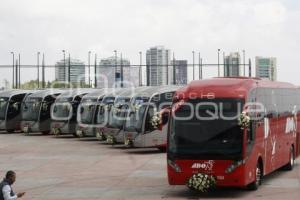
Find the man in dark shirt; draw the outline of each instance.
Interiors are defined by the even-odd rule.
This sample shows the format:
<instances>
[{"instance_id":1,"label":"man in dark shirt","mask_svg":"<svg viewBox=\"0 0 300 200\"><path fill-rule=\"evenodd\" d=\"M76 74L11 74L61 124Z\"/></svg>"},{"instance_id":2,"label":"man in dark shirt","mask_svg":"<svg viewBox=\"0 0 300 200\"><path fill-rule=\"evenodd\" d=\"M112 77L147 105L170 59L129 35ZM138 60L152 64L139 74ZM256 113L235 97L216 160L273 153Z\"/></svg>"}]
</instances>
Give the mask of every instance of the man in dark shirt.
<instances>
[{"instance_id":1,"label":"man in dark shirt","mask_svg":"<svg viewBox=\"0 0 300 200\"><path fill-rule=\"evenodd\" d=\"M6 176L2 182L0 184L0 200L15 200L24 196L25 192L20 193L16 194L13 191L11 187L11 186L16 180L16 173L13 171L8 171L6 174Z\"/></svg>"}]
</instances>

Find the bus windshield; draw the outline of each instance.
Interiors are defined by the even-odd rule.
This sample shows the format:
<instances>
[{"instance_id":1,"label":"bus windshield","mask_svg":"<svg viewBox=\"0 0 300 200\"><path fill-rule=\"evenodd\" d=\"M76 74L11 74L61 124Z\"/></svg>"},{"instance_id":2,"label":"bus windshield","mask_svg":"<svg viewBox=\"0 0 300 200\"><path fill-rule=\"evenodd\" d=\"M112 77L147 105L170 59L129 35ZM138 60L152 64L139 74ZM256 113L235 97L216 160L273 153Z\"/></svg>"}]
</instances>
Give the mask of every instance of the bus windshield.
<instances>
[{"instance_id":1,"label":"bus windshield","mask_svg":"<svg viewBox=\"0 0 300 200\"><path fill-rule=\"evenodd\" d=\"M128 111L128 115L129 115L126 120L124 129L127 131L136 131L140 132L142 130L143 120L145 113L146 110L148 106L148 104L145 104L141 105L136 105Z\"/></svg>"},{"instance_id":2,"label":"bus windshield","mask_svg":"<svg viewBox=\"0 0 300 200\"><path fill-rule=\"evenodd\" d=\"M0 119L3 120L5 119L7 108L9 98L7 97L1 97L0 100Z\"/></svg>"},{"instance_id":3,"label":"bus windshield","mask_svg":"<svg viewBox=\"0 0 300 200\"><path fill-rule=\"evenodd\" d=\"M97 124L101 124L103 125L107 124L110 117L109 115L110 115L111 106L113 105L115 98L116 97L108 97L104 98L101 104L102 105L99 105L97 114L96 121Z\"/></svg>"},{"instance_id":4,"label":"bus windshield","mask_svg":"<svg viewBox=\"0 0 300 200\"><path fill-rule=\"evenodd\" d=\"M97 99L91 99L88 101L86 101L82 103L80 110L80 119L81 123L88 124L92 124L93 122L93 118L96 108L96 103Z\"/></svg>"},{"instance_id":5,"label":"bus windshield","mask_svg":"<svg viewBox=\"0 0 300 200\"><path fill-rule=\"evenodd\" d=\"M242 111L243 102L242 99L215 99L203 100L195 99L188 102L189 103L178 108L172 116L169 140L169 151L171 155L186 158L211 159L239 159L242 155L243 135L241 129L238 125L238 119L239 115Z\"/></svg>"},{"instance_id":6,"label":"bus windshield","mask_svg":"<svg viewBox=\"0 0 300 200\"><path fill-rule=\"evenodd\" d=\"M53 117L58 118L62 118L63 121L64 119L65 118L69 118L71 114L72 108L73 107L72 98L60 98L54 103L53 112Z\"/></svg>"},{"instance_id":7,"label":"bus windshield","mask_svg":"<svg viewBox=\"0 0 300 200\"><path fill-rule=\"evenodd\" d=\"M34 98L29 98L23 103L22 110L22 119L25 120L38 120L41 106L42 104L42 98L36 97Z\"/></svg>"},{"instance_id":8,"label":"bus windshield","mask_svg":"<svg viewBox=\"0 0 300 200\"><path fill-rule=\"evenodd\" d=\"M108 122L108 126L114 128L121 128L124 122L124 118L126 117L126 113L129 107L128 101L129 103L130 99L131 98L125 97L119 97L117 98L116 98L115 102L110 111L110 117Z\"/></svg>"},{"instance_id":9,"label":"bus windshield","mask_svg":"<svg viewBox=\"0 0 300 200\"><path fill-rule=\"evenodd\" d=\"M112 113L111 118L109 122L109 126L113 128L120 128L122 127L126 116L127 116L126 113L128 112L129 106L128 104L125 104L118 107L113 106L111 111Z\"/></svg>"}]
</instances>

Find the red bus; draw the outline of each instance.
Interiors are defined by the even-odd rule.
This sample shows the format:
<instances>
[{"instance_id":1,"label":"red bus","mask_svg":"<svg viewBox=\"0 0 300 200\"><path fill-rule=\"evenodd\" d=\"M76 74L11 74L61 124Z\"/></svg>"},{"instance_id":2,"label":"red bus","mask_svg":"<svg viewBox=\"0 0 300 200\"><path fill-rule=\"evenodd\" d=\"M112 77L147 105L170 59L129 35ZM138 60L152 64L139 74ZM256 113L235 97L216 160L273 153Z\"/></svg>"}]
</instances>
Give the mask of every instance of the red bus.
<instances>
[{"instance_id":1,"label":"red bus","mask_svg":"<svg viewBox=\"0 0 300 200\"><path fill-rule=\"evenodd\" d=\"M215 78L204 80L194 81L185 87L177 91L173 100L172 109L169 126L167 153L168 171L168 180L170 185L182 185L186 184L193 189L204 189L213 185L217 187L247 187L254 190L258 188L264 176L280 168L292 170L295 158L299 156L299 136L300 131L298 126L300 102L300 91L292 84L280 82L273 82L256 78L248 78L244 77L236 78Z\"/></svg>"}]
</instances>

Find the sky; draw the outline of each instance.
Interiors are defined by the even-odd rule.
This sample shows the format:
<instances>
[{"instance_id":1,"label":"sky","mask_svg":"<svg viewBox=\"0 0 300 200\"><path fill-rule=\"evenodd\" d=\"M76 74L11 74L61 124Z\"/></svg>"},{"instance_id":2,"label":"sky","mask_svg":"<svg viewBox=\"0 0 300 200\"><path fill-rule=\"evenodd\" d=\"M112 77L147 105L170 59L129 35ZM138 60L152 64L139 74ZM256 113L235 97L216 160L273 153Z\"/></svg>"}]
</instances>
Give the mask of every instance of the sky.
<instances>
[{"instance_id":1,"label":"sky","mask_svg":"<svg viewBox=\"0 0 300 200\"><path fill-rule=\"evenodd\" d=\"M253 64L256 56L271 56L277 58L278 72L278 80L285 81L300 85L300 69L299 65L300 49L300 5L299 0L150 0L23 0L0 0L0 65L8 65L12 63L11 51L21 54L22 64L36 64L36 52L45 52L46 58L46 64L52 65L63 57L62 50L64 49L74 57L87 62L88 52L97 53L99 58L112 56L114 50L120 52L134 64L139 64L139 51L143 52L143 62L145 62L145 52L150 46L163 45L175 53L176 59L187 59L191 64L192 60L192 51L201 52L204 63L217 63L217 48L227 53L245 50L247 58L251 58ZM22 81L36 79L35 69L22 69ZM11 80L11 71L6 68L0 68L0 86L3 86L3 79ZM204 71L204 78L217 75L216 69ZM47 71L47 79L54 79L53 69Z\"/></svg>"}]
</instances>

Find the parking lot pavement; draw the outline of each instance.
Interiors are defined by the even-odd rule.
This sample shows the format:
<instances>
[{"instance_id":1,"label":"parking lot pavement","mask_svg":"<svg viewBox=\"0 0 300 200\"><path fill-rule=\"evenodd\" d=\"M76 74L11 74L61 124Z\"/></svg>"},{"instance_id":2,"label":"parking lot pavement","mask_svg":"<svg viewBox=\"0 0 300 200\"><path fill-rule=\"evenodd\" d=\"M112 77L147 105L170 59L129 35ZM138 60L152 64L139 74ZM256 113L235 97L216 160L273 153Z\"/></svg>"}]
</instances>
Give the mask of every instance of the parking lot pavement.
<instances>
[{"instance_id":1,"label":"parking lot pavement","mask_svg":"<svg viewBox=\"0 0 300 200\"><path fill-rule=\"evenodd\" d=\"M100 199L197 199L274 199L286 200L291 199L299 199L300 193L300 168L298 164L292 172L280 171L276 172L266 177L262 186L258 191L252 192L241 189L220 189L208 194L201 194L190 191L184 186L169 186L167 181L166 166L166 155L154 149L125 149L120 146L112 146L101 143L92 139L79 139L67 136L63 136L56 138L53 136L40 136L36 135L24 136L21 134L6 134L0 133L0 174L2 177L7 170L15 170L17 173L17 181L13 188L17 191L27 191L24 200L76 200L89 199L93 200Z\"/></svg>"}]
</instances>

